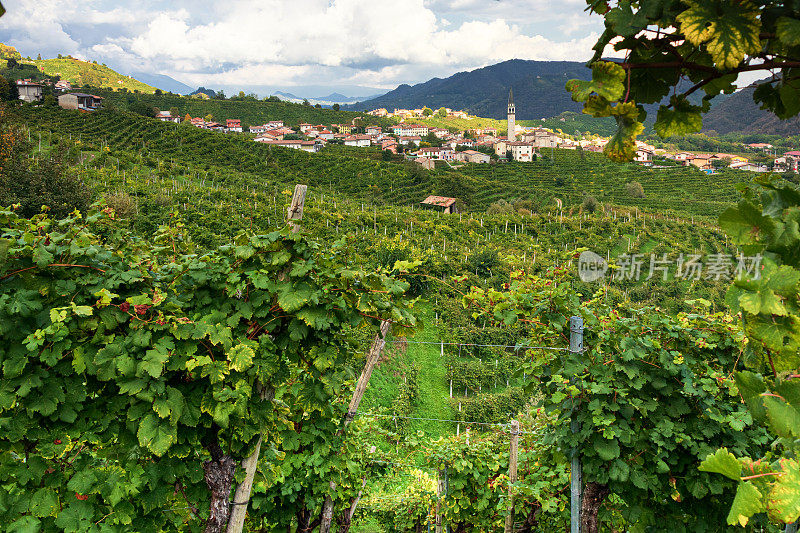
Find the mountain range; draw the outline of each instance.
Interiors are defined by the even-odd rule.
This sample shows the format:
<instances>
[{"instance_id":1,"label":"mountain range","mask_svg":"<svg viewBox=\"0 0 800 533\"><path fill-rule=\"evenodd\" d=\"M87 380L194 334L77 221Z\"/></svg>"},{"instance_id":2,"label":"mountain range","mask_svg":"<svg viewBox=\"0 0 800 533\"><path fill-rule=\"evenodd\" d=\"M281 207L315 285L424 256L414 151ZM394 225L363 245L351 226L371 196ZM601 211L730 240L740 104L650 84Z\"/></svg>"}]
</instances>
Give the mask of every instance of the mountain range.
<instances>
[{"instance_id":1,"label":"mountain range","mask_svg":"<svg viewBox=\"0 0 800 533\"><path fill-rule=\"evenodd\" d=\"M532 61L515 59L467 72L461 72L447 78L436 78L412 86L404 84L381 96L342 107L360 111L379 108L394 109L419 108L425 106L435 109L443 107L466 111L475 115L503 120L506 116L508 92L513 87L517 120L527 120L554 117L566 111L582 112L582 104L573 101L564 86L568 79L591 79L591 72L584 63L564 61ZM787 135L800 133L800 117L782 121L770 112L762 110L752 100L754 88L746 88L729 95L721 95L715 98L710 112L703 117L705 132L715 131L721 134L733 132L760 133ZM657 104L646 105L649 123L654 120ZM692 96L699 100L700 92Z\"/></svg>"},{"instance_id":2,"label":"mountain range","mask_svg":"<svg viewBox=\"0 0 800 533\"><path fill-rule=\"evenodd\" d=\"M568 79L590 79L591 71L581 62L557 61L536 61L515 59L467 72L461 72L447 78L437 78L412 86L404 84L379 97L354 104L346 108L357 110L429 107L433 109L444 107L467 111L475 115L502 120L506 115L509 88L513 88L518 120L536 119L553 117L565 111L581 112L582 104L573 102L570 95L563 87Z\"/></svg>"},{"instance_id":3,"label":"mountain range","mask_svg":"<svg viewBox=\"0 0 800 533\"><path fill-rule=\"evenodd\" d=\"M313 105L319 104L322 106L331 106L336 103L341 104L354 104L360 101L377 98L379 95L375 94L363 97L349 97L337 92L334 92L326 96L316 97L310 97L304 98L288 92L276 91L273 94L282 100L297 103L301 103L306 99Z\"/></svg>"},{"instance_id":4,"label":"mountain range","mask_svg":"<svg viewBox=\"0 0 800 533\"><path fill-rule=\"evenodd\" d=\"M770 112L760 109L759 104L755 103L753 99L754 87L747 87L734 93L718 103L712 106L711 110L703 117L703 131L707 132L714 131L721 134L734 132L749 133L763 133L782 135L797 135L800 131L800 115L783 121Z\"/></svg>"}]
</instances>

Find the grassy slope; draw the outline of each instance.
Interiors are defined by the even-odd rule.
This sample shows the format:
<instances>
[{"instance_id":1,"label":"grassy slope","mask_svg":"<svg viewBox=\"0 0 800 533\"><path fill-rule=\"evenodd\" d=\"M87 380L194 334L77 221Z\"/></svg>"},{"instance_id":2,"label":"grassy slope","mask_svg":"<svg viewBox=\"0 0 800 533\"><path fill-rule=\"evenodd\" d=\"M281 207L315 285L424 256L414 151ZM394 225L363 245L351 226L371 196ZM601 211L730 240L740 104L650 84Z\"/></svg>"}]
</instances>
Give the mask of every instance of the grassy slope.
<instances>
[{"instance_id":1,"label":"grassy slope","mask_svg":"<svg viewBox=\"0 0 800 533\"><path fill-rule=\"evenodd\" d=\"M39 60L23 60L22 63L34 65L48 75L53 76L58 76L62 79L67 80L75 86L81 86L88 85L94 87L118 90L123 88L132 91L137 90L144 93L153 93L155 88L128 76L120 74L110 68L100 64L68 58L60 59L55 58Z\"/></svg>"}]
</instances>

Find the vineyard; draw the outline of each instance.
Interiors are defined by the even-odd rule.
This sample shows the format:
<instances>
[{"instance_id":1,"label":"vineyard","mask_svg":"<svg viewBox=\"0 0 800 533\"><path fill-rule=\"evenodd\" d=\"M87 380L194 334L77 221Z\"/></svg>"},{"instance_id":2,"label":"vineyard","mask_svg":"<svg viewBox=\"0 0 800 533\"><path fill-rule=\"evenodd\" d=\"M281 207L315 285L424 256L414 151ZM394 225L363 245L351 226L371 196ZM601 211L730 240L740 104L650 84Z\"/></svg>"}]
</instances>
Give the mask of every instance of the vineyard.
<instances>
[{"instance_id":1,"label":"vineyard","mask_svg":"<svg viewBox=\"0 0 800 533\"><path fill-rule=\"evenodd\" d=\"M124 113L109 112L81 115L53 108L32 108L24 110L26 120L35 123L37 131L90 143L90 148L104 147L124 151L135 159L146 158L151 165L175 164L203 169L206 174L226 173L230 168L289 183L302 181L317 189L322 187L378 205L413 205L431 193L461 198L471 211L482 211L498 200L527 200L545 210L555 205L554 199L559 198L564 205L577 210L587 195L615 205L648 209L663 215L683 218L697 216L710 218L737 199L735 184L749 177L747 172L727 171L709 176L695 169L684 167L649 169L632 164L621 167L594 153L581 153L571 150L546 150L535 164L511 163L504 165L467 165L456 171L449 170L424 171L416 165L364 160L360 158L293 151L253 143L243 136L212 133L187 126L163 123ZM625 192L625 184L636 180L643 185L646 198L635 198Z\"/></svg>"},{"instance_id":2,"label":"vineyard","mask_svg":"<svg viewBox=\"0 0 800 533\"><path fill-rule=\"evenodd\" d=\"M19 110L37 159L61 152L71 159L69 174L83 181L102 204L89 216L56 222L43 215L27 221L9 210L0 211L0 337L4 376L0 396L0 468L11 482L0 504L0 518L15 531L208 531L238 514L227 502L249 502L244 531L309 531L323 525L327 509L338 531L419 531L445 523L453 532L498 531L512 514L513 530L550 532L570 528L570 448L581 449L586 495L598 497L594 518L603 531L726 531L736 482L697 467L723 445L738 457L760 456L772 441L740 400L734 370L743 370L743 331L726 312L729 278L647 275L651 257L735 255L746 249L715 225L717 215L738 201L741 173L704 174L687 168L652 169L610 163L598 154L548 149L535 164L474 165L428 172L410 164L381 161L379 153L341 147L315 154L265 146L241 136L209 132L112 110L88 115L44 107ZM641 278L582 282L577 275L577 254L588 248L616 267L625 254L644 256ZM466 212L450 216L418 207L427 194L457 196L467 204ZM296 183L308 184L297 234L285 221ZM585 351L570 350L570 316L584 318ZM351 409L357 380L374 356L374 371L359 407ZM757 514L747 527L777 533L778 523ZM252 459L251 491L235 462ZM634 198L625 186L640 182L646 197ZM602 202L596 211L583 208L588 195ZM511 480L512 445L519 469ZM377 333L384 320L393 323L388 334ZM266 103L254 113L278 113Z\"/></svg>"},{"instance_id":3,"label":"vineyard","mask_svg":"<svg viewBox=\"0 0 800 533\"><path fill-rule=\"evenodd\" d=\"M128 110L133 103L166 110L176 107L180 116L204 117L210 114L214 120L224 122L225 119L238 119L248 125L259 125L274 120L283 120L287 126L296 126L301 123L320 124L344 123L349 124L355 117L363 117L366 125L376 123L387 126L389 121L354 112L318 108L290 102L258 100L254 98L238 99L201 99L171 94L141 94L133 95L110 91L102 90L97 93L106 99L104 105L120 110Z\"/></svg>"}]
</instances>

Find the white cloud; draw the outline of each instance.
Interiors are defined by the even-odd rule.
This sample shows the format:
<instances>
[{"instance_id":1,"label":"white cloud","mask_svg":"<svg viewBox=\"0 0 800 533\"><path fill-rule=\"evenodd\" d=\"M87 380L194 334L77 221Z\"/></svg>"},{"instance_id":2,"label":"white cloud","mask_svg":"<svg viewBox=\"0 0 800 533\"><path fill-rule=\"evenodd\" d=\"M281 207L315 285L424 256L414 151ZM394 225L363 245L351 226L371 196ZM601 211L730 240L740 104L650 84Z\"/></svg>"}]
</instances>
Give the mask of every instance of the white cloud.
<instances>
[{"instance_id":1,"label":"white cloud","mask_svg":"<svg viewBox=\"0 0 800 533\"><path fill-rule=\"evenodd\" d=\"M443 76L513 58L547 60L586 60L597 37L591 22L583 23L578 15L581 0L567 0L574 14L561 18L562 31L559 37L545 36L529 27L536 18L558 17L551 0L236 0L208 5L186 4L182 8L170 2L160 7L131 0L120 0L113 5L99 0L39 0L35 2L8 0L9 12L0 24L0 39L14 45L73 54L115 63L131 69L159 71L190 83L260 85L299 84L312 78L319 82L354 83L388 87L404 82L415 83L433 75ZM100 33L97 37L88 34L87 27ZM564 33L575 38L565 40Z\"/></svg>"}]
</instances>

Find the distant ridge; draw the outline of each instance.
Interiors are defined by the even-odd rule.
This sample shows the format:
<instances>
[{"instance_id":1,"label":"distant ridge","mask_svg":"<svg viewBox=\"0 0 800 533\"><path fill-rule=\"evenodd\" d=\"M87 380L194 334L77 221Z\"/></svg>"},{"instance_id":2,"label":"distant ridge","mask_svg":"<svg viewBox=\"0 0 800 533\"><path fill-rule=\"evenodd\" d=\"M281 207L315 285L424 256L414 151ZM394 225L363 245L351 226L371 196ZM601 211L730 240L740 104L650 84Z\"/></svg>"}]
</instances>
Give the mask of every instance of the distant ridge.
<instances>
[{"instance_id":1,"label":"distant ridge","mask_svg":"<svg viewBox=\"0 0 800 533\"><path fill-rule=\"evenodd\" d=\"M132 72L133 77L143 82L166 92L172 92L178 94L186 95L192 92L192 87L181 82L167 75L142 72Z\"/></svg>"},{"instance_id":2,"label":"distant ridge","mask_svg":"<svg viewBox=\"0 0 800 533\"><path fill-rule=\"evenodd\" d=\"M761 134L794 135L800 134L800 117L795 117L785 120L780 119L770 111L763 110L753 99L754 87L748 87L734 93L723 100L715 104L703 118L703 131L707 132L712 131L722 134L736 132Z\"/></svg>"},{"instance_id":3,"label":"distant ridge","mask_svg":"<svg viewBox=\"0 0 800 533\"><path fill-rule=\"evenodd\" d=\"M202 87L197 87L199 88L194 91L190 92L189 95L196 95L201 93L206 95L211 98L214 98L216 95L216 91L200 86Z\"/></svg>"},{"instance_id":4,"label":"distant ridge","mask_svg":"<svg viewBox=\"0 0 800 533\"><path fill-rule=\"evenodd\" d=\"M565 111L581 112L582 105L572 101L570 95L563 87L568 79L590 79L591 71L581 62L559 61L536 61L515 59L467 72L461 72L447 78L437 78L412 86L404 84L382 96L351 105L346 108L357 110L429 107L433 108L444 107L465 110L475 115L503 120L506 115L507 98L509 87L513 87L516 103L517 119L528 120L555 116Z\"/></svg>"},{"instance_id":5,"label":"distant ridge","mask_svg":"<svg viewBox=\"0 0 800 533\"><path fill-rule=\"evenodd\" d=\"M289 92L279 91L275 91L274 94L283 100L295 103L301 103L306 99L313 105L319 104L323 106L330 106L334 104L353 104L365 100L376 98L379 95L372 95L364 97L349 97L337 92L335 92L326 96L314 97L302 97Z\"/></svg>"}]
</instances>

